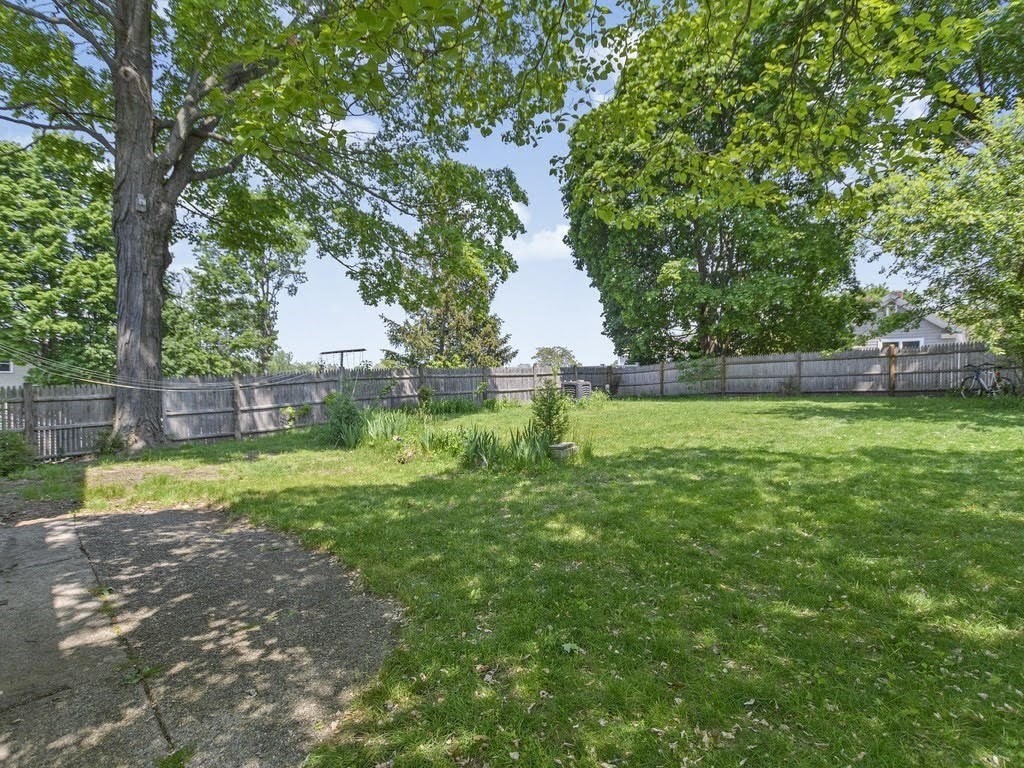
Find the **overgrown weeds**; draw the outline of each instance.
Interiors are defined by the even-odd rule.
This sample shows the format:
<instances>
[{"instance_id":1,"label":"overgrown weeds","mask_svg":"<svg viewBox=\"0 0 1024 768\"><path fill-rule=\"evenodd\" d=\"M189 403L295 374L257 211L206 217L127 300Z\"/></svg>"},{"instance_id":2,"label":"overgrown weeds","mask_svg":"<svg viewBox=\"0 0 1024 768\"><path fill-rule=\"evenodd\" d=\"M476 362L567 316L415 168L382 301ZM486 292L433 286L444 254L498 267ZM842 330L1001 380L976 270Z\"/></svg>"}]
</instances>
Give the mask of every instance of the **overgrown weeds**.
<instances>
[{"instance_id":1,"label":"overgrown weeds","mask_svg":"<svg viewBox=\"0 0 1024 768\"><path fill-rule=\"evenodd\" d=\"M373 410L365 416L365 434L368 441L372 444L381 444L410 433L414 427L415 421L410 415L403 411L397 410Z\"/></svg>"}]
</instances>

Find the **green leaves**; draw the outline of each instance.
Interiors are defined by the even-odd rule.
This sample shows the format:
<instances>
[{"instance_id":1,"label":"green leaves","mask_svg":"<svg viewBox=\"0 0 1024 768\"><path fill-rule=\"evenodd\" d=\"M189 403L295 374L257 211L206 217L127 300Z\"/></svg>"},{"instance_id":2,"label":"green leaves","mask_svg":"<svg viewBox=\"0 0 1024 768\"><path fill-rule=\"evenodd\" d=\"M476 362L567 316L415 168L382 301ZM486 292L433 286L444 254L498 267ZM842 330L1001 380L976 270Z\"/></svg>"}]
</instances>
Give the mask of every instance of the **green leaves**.
<instances>
[{"instance_id":1,"label":"green leaves","mask_svg":"<svg viewBox=\"0 0 1024 768\"><path fill-rule=\"evenodd\" d=\"M96 153L77 142L50 136L26 150L8 142L0 142L0 274L0 344L25 352L27 362L37 366L32 376L40 381L62 383L75 376L102 377L112 372L114 355L115 288L114 249L109 218L110 173L97 169Z\"/></svg>"},{"instance_id":2,"label":"green leaves","mask_svg":"<svg viewBox=\"0 0 1024 768\"><path fill-rule=\"evenodd\" d=\"M896 259L895 267L922 286L922 306L970 330L972 336L1021 358L1024 354L1024 221L1020 214L1020 200L1024 192L1024 105L1018 104L1014 110L1004 114L989 106L983 114L979 139L970 152L935 145L930 153L931 162L916 171L891 178L879 193L879 207L869 229L870 237Z\"/></svg>"},{"instance_id":3,"label":"green leaves","mask_svg":"<svg viewBox=\"0 0 1024 768\"><path fill-rule=\"evenodd\" d=\"M219 374L266 371L277 348L277 314L281 292L293 294L306 279L304 264L308 241L287 200L272 190L256 190L234 183L219 185L217 196L206 203L216 206L212 225L196 237L197 265L184 271L187 280L166 310L168 337L164 369L175 375Z\"/></svg>"},{"instance_id":4,"label":"green leaves","mask_svg":"<svg viewBox=\"0 0 1024 768\"><path fill-rule=\"evenodd\" d=\"M563 179L575 257L602 292L607 330L635 361L683 351L770 351L827 347L842 342L859 309L851 274L851 228L871 205L870 187L877 179L927 160L923 155L932 140L947 143L966 133L987 95L969 72L986 73L984 39L1008 30L1008 4L979 15L976 6L965 7L963 16L923 3L904 5L884 0L845 5L761 1L729 4L696 3L672 10L636 40L611 100L591 111L574 127Z\"/></svg>"}]
</instances>

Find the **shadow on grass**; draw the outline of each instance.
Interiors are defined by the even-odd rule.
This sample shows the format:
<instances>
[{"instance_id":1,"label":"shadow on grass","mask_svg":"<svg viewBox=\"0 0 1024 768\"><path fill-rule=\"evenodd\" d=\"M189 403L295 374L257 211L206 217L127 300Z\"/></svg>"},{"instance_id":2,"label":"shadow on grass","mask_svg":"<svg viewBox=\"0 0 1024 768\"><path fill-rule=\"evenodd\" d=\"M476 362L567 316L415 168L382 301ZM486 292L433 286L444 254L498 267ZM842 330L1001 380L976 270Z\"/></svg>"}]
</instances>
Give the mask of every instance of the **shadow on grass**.
<instances>
[{"instance_id":1,"label":"shadow on grass","mask_svg":"<svg viewBox=\"0 0 1024 768\"><path fill-rule=\"evenodd\" d=\"M315 754L312 765L445 765L580 764L668 765L703 757L705 765L845 764L847 760L889 765L962 764L1021 754L1024 655L1019 564L1024 557L1022 451L969 452L864 448L832 458L788 452L653 449L531 479L478 473L352 488L318 485L271 493L241 493L231 504L236 511L296 532L313 546L329 548L362 571L372 589L397 596L410 609L404 642L342 730L339 745Z\"/></svg>"}]
</instances>

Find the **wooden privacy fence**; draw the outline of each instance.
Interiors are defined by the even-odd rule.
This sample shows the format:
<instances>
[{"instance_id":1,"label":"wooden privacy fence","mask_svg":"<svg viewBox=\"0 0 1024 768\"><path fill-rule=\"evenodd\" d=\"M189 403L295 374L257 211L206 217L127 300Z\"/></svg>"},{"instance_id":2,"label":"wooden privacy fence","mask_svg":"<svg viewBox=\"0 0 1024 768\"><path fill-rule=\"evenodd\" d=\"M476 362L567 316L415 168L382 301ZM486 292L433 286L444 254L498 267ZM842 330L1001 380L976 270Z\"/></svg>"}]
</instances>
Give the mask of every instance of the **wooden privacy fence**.
<instances>
[{"instance_id":1,"label":"wooden privacy fence","mask_svg":"<svg viewBox=\"0 0 1024 768\"><path fill-rule=\"evenodd\" d=\"M325 421L323 403L326 396L340 388L364 405L394 408L416 403L420 388L429 388L434 399L460 398L530 400L535 389L554 374L549 367L525 367L456 369L375 369L329 370L320 374L295 374L259 377L167 379L163 388L163 424L166 437L173 442L243 437L280 431L293 426ZM860 349L831 354L805 353L679 361L645 366L576 366L561 370L561 380L583 379L618 396L654 397L694 395L812 394L868 393L885 394L937 393L953 390L964 376L966 363L998 363L1019 381L1020 373L979 344L962 344L903 351ZM0 388L0 430L23 432L39 457L51 459L95 453L98 437L113 426L114 388L100 385L39 387Z\"/></svg>"},{"instance_id":2,"label":"wooden privacy fence","mask_svg":"<svg viewBox=\"0 0 1024 768\"><path fill-rule=\"evenodd\" d=\"M244 376L229 378L200 377L165 379L162 390L164 435L172 442L234 438L270 433L301 425L324 422L324 397L340 388L365 407L394 408L417 403L421 387L429 388L436 399L464 398L530 400L533 391L545 379L553 376L549 368L514 367L510 368L432 369L374 369L328 370L320 374L291 374L266 377ZM35 387L27 384L23 387L0 388L0 431L22 431L40 458L52 459L95 454L98 438L112 429L115 397L114 387L102 385Z\"/></svg>"},{"instance_id":3,"label":"wooden privacy fence","mask_svg":"<svg viewBox=\"0 0 1024 768\"><path fill-rule=\"evenodd\" d=\"M967 374L965 364L993 363L1001 365L1005 373L1020 381L1020 372L1009 361L994 354L980 343L929 346L919 350L874 349L855 349L832 354L802 353L708 359L612 369L610 382L600 378L603 369L580 369L581 378L592 378L595 386L609 384L614 393L625 396L672 396L706 394L742 395L747 394L919 394L948 392L956 388Z\"/></svg>"}]
</instances>

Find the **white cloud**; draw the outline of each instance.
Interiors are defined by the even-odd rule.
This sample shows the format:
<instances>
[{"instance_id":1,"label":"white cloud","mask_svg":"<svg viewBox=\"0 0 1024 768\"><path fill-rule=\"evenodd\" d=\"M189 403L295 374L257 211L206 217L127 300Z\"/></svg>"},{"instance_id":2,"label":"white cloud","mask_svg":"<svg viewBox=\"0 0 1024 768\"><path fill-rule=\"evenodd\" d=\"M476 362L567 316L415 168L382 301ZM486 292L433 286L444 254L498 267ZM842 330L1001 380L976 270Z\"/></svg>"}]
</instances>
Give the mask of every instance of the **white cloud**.
<instances>
[{"instance_id":1,"label":"white cloud","mask_svg":"<svg viewBox=\"0 0 1024 768\"><path fill-rule=\"evenodd\" d=\"M921 118L926 114L930 106L932 99L931 95L919 98L905 100L901 106L898 116L901 120L907 121Z\"/></svg>"},{"instance_id":2,"label":"white cloud","mask_svg":"<svg viewBox=\"0 0 1024 768\"><path fill-rule=\"evenodd\" d=\"M511 206L523 224L524 228L528 228L531 220L531 214L529 209L527 206L517 202L513 202Z\"/></svg>"},{"instance_id":3,"label":"white cloud","mask_svg":"<svg viewBox=\"0 0 1024 768\"><path fill-rule=\"evenodd\" d=\"M346 142L358 146L366 143L380 132L380 125L372 118L365 116L349 116L339 121L333 121L329 118L324 118L321 122L321 130L332 133L346 133Z\"/></svg>"},{"instance_id":4,"label":"white cloud","mask_svg":"<svg viewBox=\"0 0 1024 768\"><path fill-rule=\"evenodd\" d=\"M371 118L362 116L348 116L338 126L350 134L363 137L366 139L373 137L379 132L380 128L378 124Z\"/></svg>"},{"instance_id":5,"label":"white cloud","mask_svg":"<svg viewBox=\"0 0 1024 768\"><path fill-rule=\"evenodd\" d=\"M565 261L571 260L571 252L568 246L562 240L568 233L569 228L567 224L562 224L555 227L527 233L526 235L515 240L506 241L506 247L519 264L534 262Z\"/></svg>"}]
</instances>

